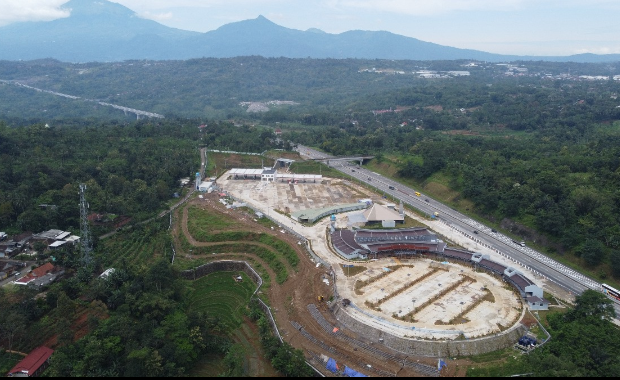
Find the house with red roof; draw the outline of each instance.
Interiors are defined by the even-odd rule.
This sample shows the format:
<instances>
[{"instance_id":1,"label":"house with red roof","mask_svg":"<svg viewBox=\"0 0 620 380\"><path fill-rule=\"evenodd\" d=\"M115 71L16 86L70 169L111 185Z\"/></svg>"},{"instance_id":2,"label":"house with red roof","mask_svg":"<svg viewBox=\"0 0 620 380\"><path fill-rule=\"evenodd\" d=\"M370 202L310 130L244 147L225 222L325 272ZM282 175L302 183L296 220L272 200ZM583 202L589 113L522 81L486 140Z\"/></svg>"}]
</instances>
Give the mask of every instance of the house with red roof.
<instances>
[{"instance_id":1,"label":"house with red roof","mask_svg":"<svg viewBox=\"0 0 620 380\"><path fill-rule=\"evenodd\" d=\"M65 272L57 269L53 264L48 262L41 266L32 270L24 276L15 281L15 285L27 285L31 284L35 285L40 286L46 285L54 281L60 274Z\"/></svg>"},{"instance_id":2,"label":"house with red roof","mask_svg":"<svg viewBox=\"0 0 620 380\"><path fill-rule=\"evenodd\" d=\"M46 346L41 346L36 348L10 370L8 374L9 377L37 377L48 367L50 358L54 351Z\"/></svg>"}]
</instances>

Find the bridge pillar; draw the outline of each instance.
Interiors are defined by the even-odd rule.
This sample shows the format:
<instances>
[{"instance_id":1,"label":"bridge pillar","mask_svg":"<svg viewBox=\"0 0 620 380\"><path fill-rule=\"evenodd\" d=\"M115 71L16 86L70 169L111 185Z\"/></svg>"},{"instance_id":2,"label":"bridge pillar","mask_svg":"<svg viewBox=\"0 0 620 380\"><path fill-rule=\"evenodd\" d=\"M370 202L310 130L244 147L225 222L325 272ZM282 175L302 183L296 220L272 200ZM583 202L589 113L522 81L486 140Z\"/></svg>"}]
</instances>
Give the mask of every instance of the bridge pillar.
<instances>
[{"instance_id":1,"label":"bridge pillar","mask_svg":"<svg viewBox=\"0 0 620 380\"><path fill-rule=\"evenodd\" d=\"M363 159L364 158L360 159L360 165L359 163L360 167L361 167L363 163Z\"/></svg>"}]
</instances>

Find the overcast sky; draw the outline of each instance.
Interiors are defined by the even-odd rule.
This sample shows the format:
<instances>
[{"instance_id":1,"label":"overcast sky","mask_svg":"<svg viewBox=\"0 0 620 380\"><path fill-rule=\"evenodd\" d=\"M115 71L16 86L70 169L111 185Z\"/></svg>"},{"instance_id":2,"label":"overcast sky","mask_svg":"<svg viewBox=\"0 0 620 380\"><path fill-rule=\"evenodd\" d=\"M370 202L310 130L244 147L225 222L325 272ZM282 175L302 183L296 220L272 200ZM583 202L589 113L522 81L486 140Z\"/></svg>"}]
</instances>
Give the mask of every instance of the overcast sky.
<instances>
[{"instance_id":1,"label":"overcast sky","mask_svg":"<svg viewBox=\"0 0 620 380\"><path fill-rule=\"evenodd\" d=\"M350 30L381 30L447 46L479 50L492 53L521 55L562 56L583 53L608 54L620 54L620 0L245 0L109 0L128 7L142 17L154 20L171 27L201 32L211 31L227 23L256 18L260 14L277 24L289 28L301 30L316 28L335 34ZM0 25L21 21L42 21L68 16L59 8L69 0L0 0Z\"/></svg>"}]
</instances>

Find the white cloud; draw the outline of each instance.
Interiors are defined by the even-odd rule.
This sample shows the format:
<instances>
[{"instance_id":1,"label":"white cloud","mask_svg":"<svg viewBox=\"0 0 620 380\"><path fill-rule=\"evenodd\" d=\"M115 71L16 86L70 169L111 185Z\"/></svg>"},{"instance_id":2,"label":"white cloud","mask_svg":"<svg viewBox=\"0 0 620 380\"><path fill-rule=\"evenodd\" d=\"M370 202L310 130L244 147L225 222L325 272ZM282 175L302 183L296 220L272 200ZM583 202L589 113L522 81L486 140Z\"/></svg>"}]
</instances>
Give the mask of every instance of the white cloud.
<instances>
[{"instance_id":1,"label":"white cloud","mask_svg":"<svg viewBox=\"0 0 620 380\"><path fill-rule=\"evenodd\" d=\"M533 1L531 0L437 0L430 1L428 0L326 0L325 4L335 8L343 9L347 8L352 9L363 9L371 11L384 12L393 12L402 14L417 15L432 15L456 11L506 11L519 9L526 3Z\"/></svg>"},{"instance_id":2,"label":"white cloud","mask_svg":"<svg viewBox=\"0 0 620 380\"><path fill-rule=\"evenodd\" d=\"M147 11L139 13L139 16L146 19L157 21L164 21L173 19L174 16L172 12L158 13L151 12Z\"/></svg>"},{"instance_id":3,"label":"white cloud","mask_svg":"<svg viewBox=\"0 0 620 380\"><path fill-rule=\"evenodd\" d=\"M0 0L0 25L6 25L14 22L25 21L48 21L69 16L69 12L60 9L60 6L69 0Z\"/></svg>"},{"instance_id":4,"label":"white cloud","mask_svg":"<svg viewBox=\"0 0 620 380\"><path fill-rule=\"evenodd\" d=\"M465 0L342 0L324 0L323 4L335 9L359 9L376 12L384 12L423 16L439 15L451 12L466 12L470 11L487 12L507 12L521 10L574 8L585 7L595 7L613 10L618 10L620 6L617 0L589 0L587 4L582 0Z\"/></svg>"},{"instance_id":5,"label":"white cloud","mask_svg":"<svg viewBox=\"0 0 620 380\"><path fill-rule=\"evenodd\" d=\"M618 47L608 47L600 46L602 47L586 48L576 49L576 50L574 54L582 54L587 53L603 55L610 54L620 54L620 48Z\"/></svg>"}]
</instances>

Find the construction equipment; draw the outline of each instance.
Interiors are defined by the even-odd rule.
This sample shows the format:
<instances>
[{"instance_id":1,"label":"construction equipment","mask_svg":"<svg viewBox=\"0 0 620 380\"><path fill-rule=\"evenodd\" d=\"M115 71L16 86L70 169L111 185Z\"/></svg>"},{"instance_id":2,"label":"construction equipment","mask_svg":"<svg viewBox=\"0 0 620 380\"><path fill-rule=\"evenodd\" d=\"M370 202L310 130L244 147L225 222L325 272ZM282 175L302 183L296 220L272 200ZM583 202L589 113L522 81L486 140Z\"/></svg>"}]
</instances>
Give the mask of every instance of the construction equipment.
<instances>
[{"instance_id":1,"label":"construction equipment","mask_svg":"<svg viewBox=\"0 0 620 380\"><path fill-rule=\"evenodd\" d=\"M324 301L324 297L321 295L320 294L317 298L318 302L322 302Z\"/></svg>"},{"instance_id":2,"label":"construction equipment","mask_svg":"<svg viewBox=\"0 0 620 380\"><path fill-rule=\"evenodd\" d=\"M415 195L419 197L421 196L421 193L419 192L415 192Z\"/></svg>"}]
</instances>

